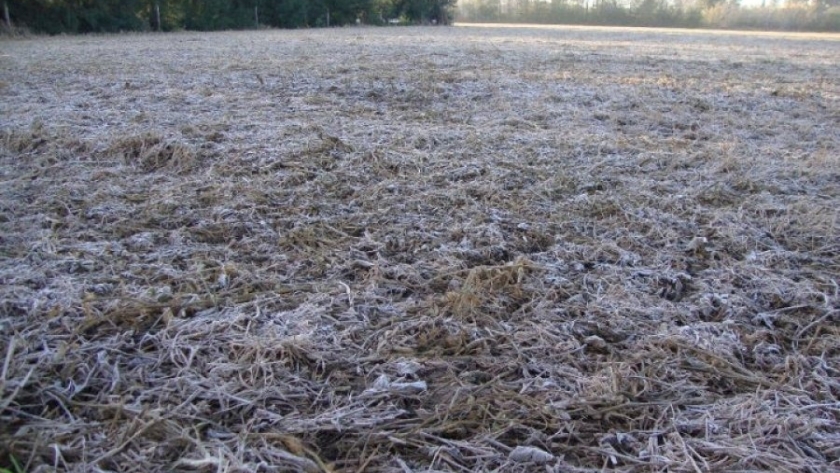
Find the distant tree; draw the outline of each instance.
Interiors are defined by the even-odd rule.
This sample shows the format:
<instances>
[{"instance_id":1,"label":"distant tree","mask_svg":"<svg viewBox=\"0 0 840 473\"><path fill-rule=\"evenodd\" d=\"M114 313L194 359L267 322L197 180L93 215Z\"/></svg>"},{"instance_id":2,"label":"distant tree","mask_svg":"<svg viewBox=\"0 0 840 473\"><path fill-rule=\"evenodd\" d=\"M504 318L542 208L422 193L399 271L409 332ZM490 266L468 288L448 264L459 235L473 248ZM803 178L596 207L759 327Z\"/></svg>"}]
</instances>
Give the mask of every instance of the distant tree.
<instances>
[{"instance_id":1,"label":"distant tree","mask_svg":"<svg viewBox=\"0 0 840 473\"><path fill-rule=\"evenodd\" d=\"M353 24L358 20L374 24L397 18L416 24L451 24L457 3L461 4L459 12L462 18L471 21L489 21L698 27L787 29L840 31L840 0L767 0L763 8L742 8L737 0L460 0L312 0L2 0L3 10L0 23L47 34L187 29L198 30L243 29L262 25L287 28Z\"/></svg>"},{"instance_id":2,"label":"distant tree","mask_svg":"<svg viewBox=\"0 0 840 473\"><path fill-rule=\"evenodd\" d=\"M678 24L678 13L676 9L672 7L668 0L638 0L633 7L633 15L636 19L636 24L640 26L666 26Z\"/></svg>"},{"instance_id":3,"label":"distant tree","mask_svg":"<svg viewBox=\"0 0 840 473\"><path fill-rule=\"evenodd\" d=\"M427 23L450 24L452 21L457 0L392 0L390 11L393 17L404 17L409 21L413 23Z\"/></svg>"},{"instance_id":4,"label":"distant tree","mask_svg":"<svg viewBox=\"0 0 840 473\"><path fill-rule=\"evenodd\" d=\"M500 0L480 0L478 3L477 14L483 21L497 21L501 19L502 13L502 5Z\"/></svg>"},{"instance_id":5,"label":"distant tree","mask_svg":"<svg viewBox=\"0 0 840 473\"><path fill-rule=\"evenodd\" d=\"M311 0L313 16L313 26L337 26L355 23L356 19L363 17L371 10L371 0Z\"/></svg>"},{"instance_id":6,"label":"distant tree","mask_svg":"<svg viewBox=\"0 0 840 473\"><path fill-rule=\"evenodd\" d=\"M8 3L9 2L5 1L3 3L3 18L6 28L11 29L12 27L9 10Z\"/></svg>"},{"instance_id":7,"label":"distant tree","mask_svg":"<svg viewBox=\"0 0 840 473\"><path fill-rule=\"evenodd\" d=\"M294 28L307 26L310 8L310 2L307 0L261 0L258 5L259 9L260 22L269 26L283 28Z\"/></svg>"}]
</instances>

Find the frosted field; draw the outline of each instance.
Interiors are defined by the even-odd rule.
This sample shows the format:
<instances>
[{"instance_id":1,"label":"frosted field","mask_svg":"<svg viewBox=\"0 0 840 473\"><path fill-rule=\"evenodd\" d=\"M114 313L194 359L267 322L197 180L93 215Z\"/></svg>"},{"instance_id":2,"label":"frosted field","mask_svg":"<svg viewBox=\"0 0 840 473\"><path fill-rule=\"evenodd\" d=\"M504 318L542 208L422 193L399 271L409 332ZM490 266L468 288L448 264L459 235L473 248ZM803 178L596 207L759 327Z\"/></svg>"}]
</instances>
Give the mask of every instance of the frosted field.
<instances>
[{"instance_id":1,"label":"frosted field","mask_svg":"<svg viewBox=\"0 0 840 473\"><path fill-rule=\"evenodd\" d=\"M38 38L0 43L0 468L13 456L27 472L531 471L568 472L825 471L840 468L840 35L719 33L670 30L462 26L447 28L379 28Z\"/></svg>"}]
</instances>

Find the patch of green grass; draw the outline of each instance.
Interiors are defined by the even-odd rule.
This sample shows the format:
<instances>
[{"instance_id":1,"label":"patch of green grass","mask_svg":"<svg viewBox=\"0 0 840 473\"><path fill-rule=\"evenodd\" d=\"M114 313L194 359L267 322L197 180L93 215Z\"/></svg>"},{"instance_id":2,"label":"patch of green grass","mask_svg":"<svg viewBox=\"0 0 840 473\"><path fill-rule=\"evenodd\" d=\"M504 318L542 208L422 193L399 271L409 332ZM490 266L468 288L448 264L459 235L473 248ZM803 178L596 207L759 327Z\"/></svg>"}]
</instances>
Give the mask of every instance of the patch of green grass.
<instances>
[{"instance_id":1,"label":"patch of green grass","mask_svg":"<svg viewBox=\"0 0 840 473\"><path fill-rule=\"evenodd\" d=\"M11 463L11 467L0 466L0 473L24 473L24 471L20 464L15 457L10 455L7 460Z\"/></svg>"}]
</instances>

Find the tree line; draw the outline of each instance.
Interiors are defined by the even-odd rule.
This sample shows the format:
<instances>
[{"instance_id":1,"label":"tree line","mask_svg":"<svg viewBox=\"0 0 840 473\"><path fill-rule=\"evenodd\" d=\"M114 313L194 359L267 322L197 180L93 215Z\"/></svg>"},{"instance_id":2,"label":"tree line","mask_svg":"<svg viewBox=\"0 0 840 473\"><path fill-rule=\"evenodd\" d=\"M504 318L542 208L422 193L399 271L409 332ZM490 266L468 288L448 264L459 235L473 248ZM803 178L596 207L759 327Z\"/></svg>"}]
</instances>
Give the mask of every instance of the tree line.
<instances>
[{"instance_id":1,"label":"tree line","mask_svg":"<svg viewBox=\"0 0 840 473\"><path fill-rule=\"evenodd\" d=\"M741 6L737 0L462 0L458 5L458 21L475 22L506 22L517 23L643 26L696 28L700 27L778 30L840 31L840 0L774 0L763 0L761 4L749 7Z\"/></svg>"},{"instance_id":2,"label":"tree line","mask_svg":"<svg viewBox=\"0 0 840 473\"><path fill-rule=\"evenodd\" d=\"M289 28L332 26L360 23L370 24L401 23L419 24L419 23L451 24L456 0L3 0L5 27L25 28L33 32L52 34L133 31L212 30L266 27Z\"/></svg>"}]
</instances>

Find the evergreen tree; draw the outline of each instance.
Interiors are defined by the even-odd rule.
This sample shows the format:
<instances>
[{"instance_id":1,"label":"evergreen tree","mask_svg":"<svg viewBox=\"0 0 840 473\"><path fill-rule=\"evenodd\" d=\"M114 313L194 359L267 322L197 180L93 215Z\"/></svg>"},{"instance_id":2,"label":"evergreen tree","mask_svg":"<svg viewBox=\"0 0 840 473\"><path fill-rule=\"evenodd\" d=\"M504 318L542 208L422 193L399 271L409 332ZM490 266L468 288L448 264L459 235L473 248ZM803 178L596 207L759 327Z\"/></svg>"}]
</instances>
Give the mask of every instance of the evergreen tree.
<instances>
[{"instance_id":1,"label":"evergreen tree","mask_svg":"<svg viewBox=\"0 0 840 473\"><path fill-rule=\"evenodd\" d=\"M2 0L9 10L11 23L39 32L52 34L152 30L170 31L175 29L208 30L252 28L261 25L287 28L321 26L337 26L356 23L357 19L369 23L376 23L385 18L403 17L414 23L451 23L455 0Z\"/></svg>"}]
</instances>

